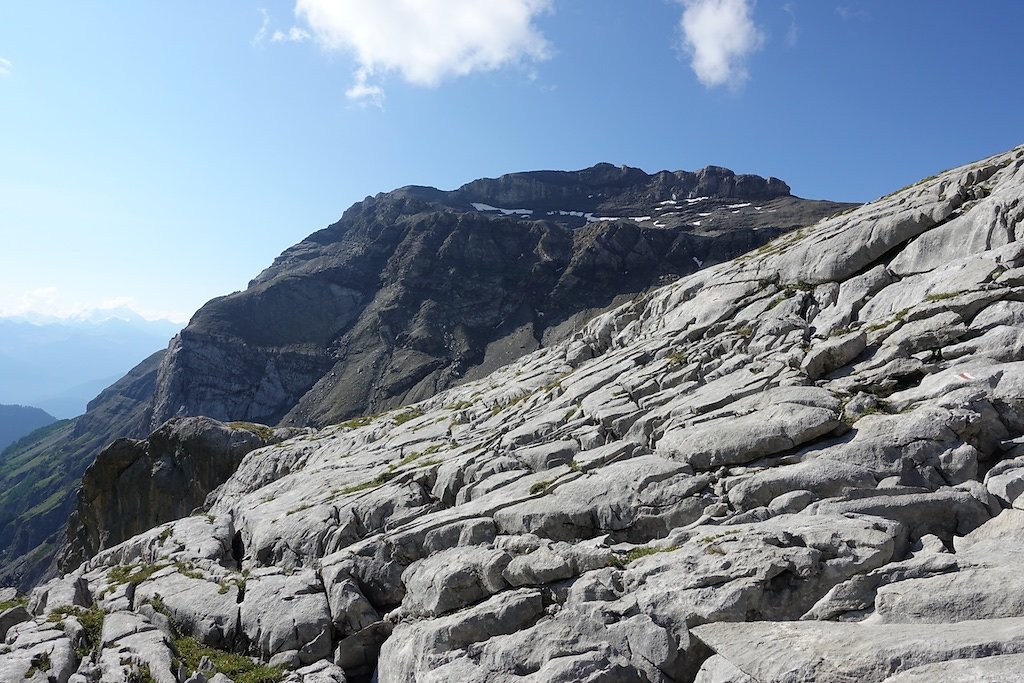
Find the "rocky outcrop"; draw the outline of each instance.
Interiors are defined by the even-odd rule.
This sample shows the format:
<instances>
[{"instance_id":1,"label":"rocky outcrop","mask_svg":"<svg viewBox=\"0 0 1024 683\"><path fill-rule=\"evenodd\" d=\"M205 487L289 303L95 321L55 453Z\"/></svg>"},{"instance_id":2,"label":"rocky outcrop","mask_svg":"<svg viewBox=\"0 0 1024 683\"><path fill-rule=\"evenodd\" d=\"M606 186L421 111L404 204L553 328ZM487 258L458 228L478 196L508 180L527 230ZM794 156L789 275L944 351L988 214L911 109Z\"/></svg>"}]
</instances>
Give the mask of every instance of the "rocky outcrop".
<instances>
[{"instance_id":1,"label":"rocky outcrop","mask_svg":"<svg viewBox=\"0 0 1024 683\"><path fill-rule=\"evenodd\" d=\"M205 417L174 418L144 440L118 439L100 452L83 476L76 508L69 523L68 544L60 559L62 566L78 566L85 558L165 522L186 516L204 503L207 495L232 475L245 455L258 448L280 442L304 432L299 429L276 429L251 423L237 422L225 424Z\"/></svg>"},{"instance_id":2,"label":"rocky outcrop","mask_svg":"<svg viewBox=\"0 0 1024 683\"><path fill-rule=\"evenodd\" d=\"M288 680L471 681L868 681L1004 679L1024 653L1024 610L1016 571L1024 554L1024 515L1017 478L1024 439L1024 360L1006 339L1019 327L1024 283L1024 147L932 179L675 282L594 319L570 340L539 350L486 377L405 408L316 430L249 453L200 514L169 522L118 544L32 593L32 619L12 626L6 638L12 675L22 675L45 648L63 663L62 633L75 632L71 616L90 609L122 624L95 652L72 662L83 677L117 660L123 679L144 665L157 680L184 680L202 665L184 655L202 648L221 663L231 650L280 668L266 675ZM812 261L810 245L829 258Z\"/></svg>"},{"instance_id":3,"label":"rocky outcrop","mask_svg":"<svg viewBox=\"0 0 1024 683\"><path fill-rule=\"evenodd\" d=\"M161 368L151 427L175 415L207 415L220 419L321 426L423 399L466 378L478 378L524 354L567 337L596 312L671 279L753 249L783 231L807 224L849 205L794 199L785 183L711 167L696 173L678 172L649 175L637 169L602 164L582 171L521 173L476 181L450 192L413 186L370 198L351 207L339 221L286 251L244 291L209 302L173 342Z\"/></svg>"}]
</instances>

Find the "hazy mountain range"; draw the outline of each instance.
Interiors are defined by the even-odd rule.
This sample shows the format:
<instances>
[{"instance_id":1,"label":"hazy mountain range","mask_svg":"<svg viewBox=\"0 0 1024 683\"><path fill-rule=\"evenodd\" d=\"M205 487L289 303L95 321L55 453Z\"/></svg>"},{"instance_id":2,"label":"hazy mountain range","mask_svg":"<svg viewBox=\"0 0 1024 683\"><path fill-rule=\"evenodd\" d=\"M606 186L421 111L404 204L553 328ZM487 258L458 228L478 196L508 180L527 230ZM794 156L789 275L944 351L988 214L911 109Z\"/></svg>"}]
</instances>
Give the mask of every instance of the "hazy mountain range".
<instances>
[{"instance_id":1,"label":"hazy mountain range","mask_svg":"<svg viewBox=\"0 0 1024 683\"><path fill-rule=\"evenodd\" d=\"M95 311L87 316L69 319L35 317L0 318L0 403L35 406L59 418L70 418L84 413L88 402L142 360L165 346L180 326L167 320L150 321L127 309L120 308Z\"/></svg>"}]
</instances>

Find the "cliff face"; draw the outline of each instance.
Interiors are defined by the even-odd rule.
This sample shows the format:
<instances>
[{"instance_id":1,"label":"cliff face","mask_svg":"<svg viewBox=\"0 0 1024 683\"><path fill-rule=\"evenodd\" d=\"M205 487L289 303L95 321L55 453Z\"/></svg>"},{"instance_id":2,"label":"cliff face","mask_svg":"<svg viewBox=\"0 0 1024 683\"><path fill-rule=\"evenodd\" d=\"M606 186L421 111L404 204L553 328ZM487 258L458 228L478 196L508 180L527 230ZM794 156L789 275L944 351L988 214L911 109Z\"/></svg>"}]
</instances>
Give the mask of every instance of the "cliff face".
<instances>
[{"instance_id":1,"label":"cliff face","mask_svg":"<svg viewBox=\"0 0 1024 683\"><path fill-rule=\"evenodd\" d=\"M304 431L296 429L274 429L253 423L237 422L225 424L203 417L171 419L145 439L120 438L104 448L85 472L77 498L77 504L68 526L68 546L61 551L60 563L66 568L77 567L84 559L164 522L187 516L204 503L207 495L229 478L246 454L258 448L277 443Z\"/></svg>"},{"instance_id":2,"label":"cliff face","mask_svg":"<svg viewBox=\"0 0 1024 683\"><path fill-rule=\"evenodd\" d=\"M369 198L348 210L339 222L286 251L244 291L204 305L173 344L160 370L151 428L176 415L206 415L219 419L244 419L270 424L323 425L429 397L463 379L482 376L517 357L567 336L596 312L661 283L755 248L776 235L841 209L841 204L794 199L784 183L712 167L696 173L648 173L604 164L583 171L522 173L473 182L453 192L411 187Z\"/></svg>"},{"instance_id":3,"label":"cliff face","mask_svg":"<svg viewBox=\"0 0 1024 683\"><path fill-rule=\"evenodd\" d=\"M3 672L18 680L46 652L56 677L78 668L120 681L147 671L156 681L180 682L200 666L196 652L242 651L283 670L259 674L296 681L702 681L813 681L1016 680L1024 655L1024 586L1019 570L1024 539L1024 147L941 175L669 284L597 317L567 339L415 405L314 431L250 453L207 502L206 511L141 533L33 592L29 610L8 633ZM92 620L104 613L103 635L83 665L74 650L73 604Z\"/></svg>"}]
</instances>

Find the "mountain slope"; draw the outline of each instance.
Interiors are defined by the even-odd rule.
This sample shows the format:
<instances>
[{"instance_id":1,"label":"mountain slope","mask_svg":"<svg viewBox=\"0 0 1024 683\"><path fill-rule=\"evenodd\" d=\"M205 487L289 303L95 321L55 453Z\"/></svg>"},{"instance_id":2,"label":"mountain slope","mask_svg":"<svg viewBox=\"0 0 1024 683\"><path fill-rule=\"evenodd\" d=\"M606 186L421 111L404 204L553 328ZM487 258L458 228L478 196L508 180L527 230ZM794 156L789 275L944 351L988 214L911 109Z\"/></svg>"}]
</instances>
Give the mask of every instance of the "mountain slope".
<instances>
[{"instance_id":1,"label":"mountain slope","mask_svg":"<svg viewBox=\"0 0 1024 683\"><path fill-rule=\"evenodd\" d=\"M205 415L223 420L240 419L272 424L322 425L423 399L466 378L479 377L523 354L567 336L594 313L667 280L748 251L785 230L804 225L849 205L796 199L781 180L737 175L723 168L649 175L637 169L604 164L580 171L522 173L475 181L451 192L413 186L364 200L347 211L339 222L287 250L245 290L207 303L175 340L160 372L151 428L176 415Z\"/></svg>"},{"instance_id":2,"label":"mountain slope","mask_svg":"<svg viewBox=\"0 0 1024 683\"><path fill-rule=\"evenodd\" d=\"M32 433L0 453L0 585L31 586L51 565L56 548L63 542L66 522L75 505L75 490L85 470L93 461L97 452L116 438L123 436L145 436L149 419L149 401L155 385L157 368L163 352L158 352L143 362L89 403L88 413L72 420L63 420Z\"/></svg>"},{"instance_id":3,"label":"mountain slope","mask_svg":"<svg viewBox=\"0 0 1024 683\"><path fill-rule=\"evenodd\" d=\"M372 197L350 208L339 222L287 250L244 291L208 302L175 339L155 370L153 357L132 371L128 396L114 386L95 400L76 426L21 457L36 463L68 463L59 476L42 476L29 494L0 498L0 511L11 524L45 501L62 501L50 516L17 526L17 544L0 528L0 582L28 586L48 563L73 499L72 489L99 450L118 437L141 438L173 417L203 415L226 421L320 425L425 398L465 378L478 376L567 335L597 312L653 286L759 246L779 233L811 222L850 205L793 198L784 182L710 167L701 171L647 174L640 170L603 164L582 171L522 173L475 181L453 192L412 186ZM32 548L48 548L28 572L20 558Z\"/></svg>"},{"instance_id":4,"label":"mountain slope","mask_svg":"<svg viewBox=\"0 0 1024 683\"><path fill-rule=\"evenodd\" d=\"M0 451L6 448L17 440L38 428L51 424L57 419L41 409L19 405L0 405Z\"/></svg>"},{"instance_id":5,"label":"mountain slope","mask_svg":"<svg viewBox=\"0 0 1024 683\"><path fill-rule=\"evenodd\" d=\"M210 653L232 649L295 671L289 680L470 681L824 681L995 680L1018 665L1024 650L1024 586L1019 571L1024 542L1024 147L943 174L868 205L780 238L755 252L692 274L594 319L569 339L411 407L330 427L252 452L208 501L207 513L159 526L110 549L33 593L30 618L8 635L11 676L23 675L39 652L71 651L65 631L50 628L44 616L72 601L127 627L104 637L98 658L112 679L145 669L158 681L175 681L170 665L204 643ZM54 675L79 665L69 654Z\"/></svg>"}]
</instances>

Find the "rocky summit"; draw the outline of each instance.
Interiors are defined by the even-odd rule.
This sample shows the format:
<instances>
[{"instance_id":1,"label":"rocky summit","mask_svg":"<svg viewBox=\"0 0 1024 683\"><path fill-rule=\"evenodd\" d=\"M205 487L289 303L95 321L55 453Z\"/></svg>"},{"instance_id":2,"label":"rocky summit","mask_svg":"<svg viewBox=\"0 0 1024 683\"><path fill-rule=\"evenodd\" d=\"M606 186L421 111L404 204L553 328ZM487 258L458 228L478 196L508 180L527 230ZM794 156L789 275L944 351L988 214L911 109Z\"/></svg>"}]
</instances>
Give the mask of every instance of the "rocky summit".
<instances>
[{"instance_id":1,"label":"rocky summit","mask_svg":"<svg viewBox=\"0 0 1024 683\"><path fill-rule=\"evenodd\" d=\"M0 585L12 582L26 589L50 568L83 471L116 437L141 439L171 418L205 416L221 420L317 427L421 400L466 379L479 378L521 356L571 336L596 314L665 282L756 248L776 236L852 205L795 198L783 181L711 167L695 172L646 173L638 169L601 164L581 171L520 173L475 181L451 192L412 186L366 199L348 210L340 221L287 250L245 290L207 303L165 351L148 359L90 403L85 416L0 455ZM173 518L173 506L145 519L161 522Z\"/></svg>"},{"instance_id":2,"label":"rocky summit","mask_svg":"<svg viewBox=\"0 0 1024 683\"><path fill-rule=\"evenodd\" d=\"M287 250L243 292L208 302L172 343L160 369L151 418L151 429L178 415L203 415L219 419L320 426L422 400L466 378L479 378L522 355L570 336L598 311L679 276L734 257L796 227L807 225L850 205L796 199L784 182L712 167L696 172L663 172L650 175L638 169L603 164L576 172L530 172L474 181L452 192L412 186L364 200L347 211L340 221Z\"/></svg>"},{"instance_id":3,"label":"rocky summit","mask_svg":"<svg viewBox=\"0 0 1024 683\"><path fill-rule=\"evenodd\" d=\"M202 681L557 682L1024 681L1024 297L1024 151L1023 147L937 176L655 289L591 320L565 339L413 405L291 434L249 426L173 420L146 441L120 446L122 457L147 466L102 479L156 487L166 473L213 471L188 459L239 458L237 469L208 495L198 513L158 525L115 544L104 543L102 529L125 502L119 494L83 496L93 546L83 546L84 561L23 597L11 594L0 617L0 679L14 681ZM250 289L255 297L286 264L314 270L321 237L288 253ZM170 356L185 354L186 334ZM508 200L503 210L532 209ZM178 447L199 438L203 449Z\"/></svg>"}]
</instances>

